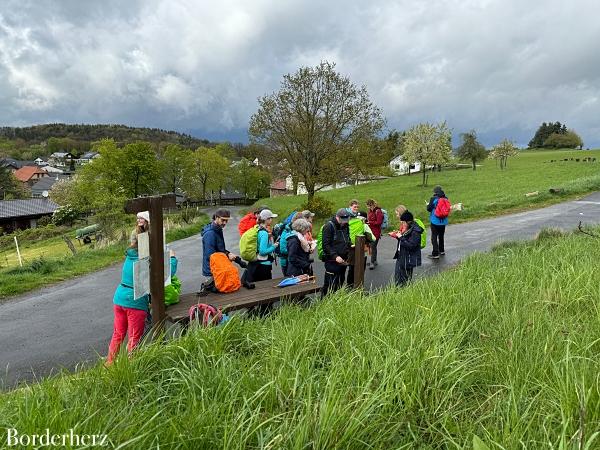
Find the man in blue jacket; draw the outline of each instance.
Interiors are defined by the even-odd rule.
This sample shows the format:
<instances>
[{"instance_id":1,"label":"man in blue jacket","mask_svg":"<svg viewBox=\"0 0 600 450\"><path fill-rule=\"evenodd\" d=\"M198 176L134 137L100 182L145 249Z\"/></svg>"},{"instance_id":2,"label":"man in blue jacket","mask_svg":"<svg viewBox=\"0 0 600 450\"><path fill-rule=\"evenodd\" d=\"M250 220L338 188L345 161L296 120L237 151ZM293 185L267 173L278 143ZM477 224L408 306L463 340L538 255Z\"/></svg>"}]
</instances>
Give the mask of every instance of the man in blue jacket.
<instances>
[{"instance_id":1,"label":"man in blue jacket","mask_svg":"<svg viewBox=\"0 0 600 450\"><path fill-rule=\"evenodd\" d=\"M441 218L436 216L435 211L440 198L446 198L446 196L440 185L434 187L433 194L434 194L431 198L427 207L427 211L430 212L431 238L433 249L432 253L428 257L432 259L438 259L445 254L444 241L445 228L448 223L448 217Z\"/></svg>"},{"instance_id":2,"label":"man in blue jacket","mask_svg":"<svg viewBox=\"0 0 600 450\"><path fill-rule=\"evenodd\" d=\"M216 252L226 253L230 261L235 261L239 257L226 249L223 233L223 229L231 218L229 210L223 209L218 209L213 216L213 221L205 226L201 232L203 247L203 259L202 274L206 278L202 286L202 291L217 291L214 288L214 280L210 268L210 256Z\"/></svg>"}]
</instances>

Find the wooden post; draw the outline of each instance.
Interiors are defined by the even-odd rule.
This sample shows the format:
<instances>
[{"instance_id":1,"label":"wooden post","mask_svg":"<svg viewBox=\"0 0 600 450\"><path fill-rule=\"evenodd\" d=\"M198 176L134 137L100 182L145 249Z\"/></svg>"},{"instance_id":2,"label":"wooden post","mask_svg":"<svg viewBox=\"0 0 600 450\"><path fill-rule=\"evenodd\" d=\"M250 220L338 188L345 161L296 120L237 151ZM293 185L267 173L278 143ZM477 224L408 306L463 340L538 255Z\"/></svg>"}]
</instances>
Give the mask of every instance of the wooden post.
<instances>
[{"instance_id":1,"label":"wooden post","mask_svg":"<svg viewBox=\"0 0 600 450\"><path fill-rule=\"evenodd\" d=\"M358 289L363 287L364 283L365 263L365 259L364 248L366 240L364 235L360 235L355 238L355 252L354 279L354 284L353 288Z\"/></svg>"},{"instance_id":2,"label":"wooden post","mask_svg":"<svg viewBox=\"0 0 600 450\"><path fill-rule=\"evenodd\" d=\"M14 241L16 246L17 254L20 266L21 268L23 265L21 255L18 243L17 237L15 235L14 237Z\"/></svg>"},{"instance_id":3,"label":"wooden post","mask_svg":"<svg viewBox=\"0 0 600 450\"><path fill-rule=\"evenodd\" d=\"M163 327L165 318L164 289L164 248L163 225L163 208L168 207L175 204L175 194L169 194L165 195L133 199L128 201L125 209L127 213L134 213L149 210L150 220L150 288L151 302L153 325L155 331L160 331Z\"/></svg>"}]
</instances>

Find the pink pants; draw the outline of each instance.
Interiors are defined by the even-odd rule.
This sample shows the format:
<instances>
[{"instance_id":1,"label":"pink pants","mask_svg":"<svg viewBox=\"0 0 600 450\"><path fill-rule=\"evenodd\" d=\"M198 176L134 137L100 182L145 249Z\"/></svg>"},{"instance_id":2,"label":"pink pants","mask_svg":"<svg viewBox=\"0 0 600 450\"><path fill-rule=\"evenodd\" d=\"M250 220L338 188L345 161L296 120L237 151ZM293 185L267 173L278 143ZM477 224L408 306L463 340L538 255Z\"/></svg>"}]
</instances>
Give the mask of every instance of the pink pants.
<instances>
[{"instance_id":1,"label":"pink pants","mask_svg":"<svg viewBox=\"0 0 600 450\"><path fill-rule=\"evenodd\" d=\"M107 359L107 364L111 364L118 353L120 345L124 340L127 333L129 337L127 347L129 354L133 350L140 340L144 331L145 323L147 312L144 310L123 307L115 304L113 305L114 317L114 328L112 338L109 347L109 351Z\"/></svg>"}]
</instances>

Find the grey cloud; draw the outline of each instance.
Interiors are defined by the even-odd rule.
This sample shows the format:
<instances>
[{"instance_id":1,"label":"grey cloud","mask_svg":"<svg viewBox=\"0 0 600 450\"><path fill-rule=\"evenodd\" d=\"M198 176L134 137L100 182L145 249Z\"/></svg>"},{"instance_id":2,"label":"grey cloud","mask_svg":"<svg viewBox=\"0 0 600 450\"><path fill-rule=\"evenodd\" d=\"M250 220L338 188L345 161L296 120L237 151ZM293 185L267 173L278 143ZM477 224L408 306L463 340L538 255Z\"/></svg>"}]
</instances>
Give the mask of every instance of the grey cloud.
<instances>
[{"instance_id":1,"label":"grey cloud","mask_svg":"<svg viewBox=\"0 0 600 450\"><path fill-rule=\"evenodd\" d=\"M189 0L169 1L10 1L0 14L0 122L9 125L50 121L87 122L119 122L185 130L195 129L212 136L240 136L257 106L256 98L277 89L284 74L326 59L336 61L338 70L358 84L365 84L374 101L385 111L389 126L402 129L421 121L447 120L456 133L475 128L489 145L506 136L524 144L542 121L559 120L578 130L588 145L600 145L600 130L596 122L600 112L600 61L594 48L600 37L595 21L599 7L587 0L575 0L566 4L557 0L522 2L514 0L435 0L428 2L409 0L367 3L356 1L239 1L209 2Z\"/></svg>"}]
</instances>

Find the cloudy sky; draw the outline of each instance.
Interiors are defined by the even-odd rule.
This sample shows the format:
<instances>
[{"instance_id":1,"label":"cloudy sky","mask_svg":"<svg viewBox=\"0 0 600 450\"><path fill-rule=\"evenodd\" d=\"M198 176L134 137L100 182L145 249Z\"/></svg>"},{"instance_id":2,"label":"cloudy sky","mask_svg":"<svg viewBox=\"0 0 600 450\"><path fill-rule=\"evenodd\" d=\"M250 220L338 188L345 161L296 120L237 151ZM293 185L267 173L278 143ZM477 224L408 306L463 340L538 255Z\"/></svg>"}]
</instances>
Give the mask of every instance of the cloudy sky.
<instances>
[{"instance_id":1,"label":"cloudy sky","mask_svg":"<svg viewBox=\"0 0 600 450\"><path fill-rule=\"evenodd\" d=\"M446 120L455 134L475 128L484 144L491 145L506 137L525 145L542 121L562 121L581 135L587 147L600 147L600 25L600 3L592 0L427 0L374 1L250 0L246 1L158 0L76 0L52 1L0 0L0 125L20 126L51 122L86 123L117 123L173 129L216 140L247 141L248 118L257 110L257 98L278 89L283 75L324 60L336 62L338 70L358 85L365 85L374 102L384 111L390 129L404 129L419 122Z\"/></svg>"}]
</instances>

